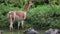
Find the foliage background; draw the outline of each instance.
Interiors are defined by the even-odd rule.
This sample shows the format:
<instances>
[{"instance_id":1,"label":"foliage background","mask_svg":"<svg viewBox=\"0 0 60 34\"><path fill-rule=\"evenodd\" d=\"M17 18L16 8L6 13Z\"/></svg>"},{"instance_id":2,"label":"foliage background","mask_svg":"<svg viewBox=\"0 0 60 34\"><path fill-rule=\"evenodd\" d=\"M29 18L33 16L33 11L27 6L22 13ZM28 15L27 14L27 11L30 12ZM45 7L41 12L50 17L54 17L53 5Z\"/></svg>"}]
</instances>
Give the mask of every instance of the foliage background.
<instances>
[{"instance_id":1,"label":"foliage background","mask_svg":"<svg viewBox=\"0 0 60 34\"><path fill-rule=\"evenodd\" d=\"M25 20L24 27L27 28L31 27L36 29L60 28L60 0L31 0L34 4L29 10L27 14L27 18ZM25 4L25 0L0 0L0 29L6 29L6 28L9 28L9 19L7 18L7 14L10 10L24 10L24 4ZM17 29L17 22L14 23L14 28ZM20 29L22 29L20 28ZM20 26L21 27L21 26Z\"/></svg>"}]
</instances>

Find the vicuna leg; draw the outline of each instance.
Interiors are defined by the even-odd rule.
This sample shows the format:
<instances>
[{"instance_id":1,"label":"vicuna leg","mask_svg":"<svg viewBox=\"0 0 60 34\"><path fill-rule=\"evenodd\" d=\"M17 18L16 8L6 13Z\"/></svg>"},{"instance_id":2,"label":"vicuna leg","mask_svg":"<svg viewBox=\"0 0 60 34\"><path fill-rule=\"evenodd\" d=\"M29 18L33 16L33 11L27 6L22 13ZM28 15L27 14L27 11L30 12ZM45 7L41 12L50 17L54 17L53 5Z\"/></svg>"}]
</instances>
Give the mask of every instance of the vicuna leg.
<instances>
[{"instance_id":1,"label":"vicuna leg","mask_svg":"<svg viewBox=\"0 0 60 34\"><path fill-rule=\"evenodd\" d=\"M13 21L11 17L10 22L10 30L12 33L13 27Z\"/></svg>"},{"instance_id":2,"label":"vicuna leg","mask_svg":"<svg viewBox=\"0 0 60 34\"><path fill-rule=\"evenodd\" d=\"M24 20L22 20L22 30L24 30Z\"/></svg>"},{"instance_id":3,"label":"vicuna leg","mask_svg":"<svg viewBox=\"0 0 60 34\"><path fill-rule=\"evenodd\" d=\"M20 26L20 21L18 21L18 31Z\"/></svg>"}]
</instances>

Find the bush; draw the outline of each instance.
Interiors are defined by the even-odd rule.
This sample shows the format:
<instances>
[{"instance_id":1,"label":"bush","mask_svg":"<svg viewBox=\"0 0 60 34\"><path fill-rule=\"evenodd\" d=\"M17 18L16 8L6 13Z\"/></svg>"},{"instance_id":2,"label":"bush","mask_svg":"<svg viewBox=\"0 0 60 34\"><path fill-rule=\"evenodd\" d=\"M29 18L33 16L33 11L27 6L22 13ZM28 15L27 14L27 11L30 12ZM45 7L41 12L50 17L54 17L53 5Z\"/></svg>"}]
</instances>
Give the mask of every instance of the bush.
<instances>
[{"instance_id":1,"label":"bush","mask_svg":"<svg viewBox=\"0 0 60 34\"><path fill-rule=\"evenodd\" d=\"M39 29L52 28L50 27L55 28L60 28L60 24L59 26L60 22L59 24L60 20L60 18L59 20L60 16L56 16L59 15L60 15L60 11L59 13L60 9L59 11L60 7L56 5L53 11L50 5L44 5L42 6L37 6L36 8L30 9L30 10L27 15L27 20L26 18L27 23L30 23L31 24L31 28L32 27ZM55 14L55 15L54 16L54 14Z\"/></svg>"}]
</instances>

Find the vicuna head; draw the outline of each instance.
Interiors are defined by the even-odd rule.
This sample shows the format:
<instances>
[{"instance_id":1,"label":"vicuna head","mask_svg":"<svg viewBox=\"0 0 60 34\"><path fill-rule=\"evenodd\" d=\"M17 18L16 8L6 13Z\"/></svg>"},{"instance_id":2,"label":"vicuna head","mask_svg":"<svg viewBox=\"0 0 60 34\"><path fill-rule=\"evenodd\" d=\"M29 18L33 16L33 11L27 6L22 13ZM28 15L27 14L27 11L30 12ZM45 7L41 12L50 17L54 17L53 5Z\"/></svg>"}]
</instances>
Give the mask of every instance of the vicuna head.
<instances>
[{"instance_id":1,"label":"vicuna head","mask_svg":"<svg viewBox=\"0 0 60 34\"><path fill-rule=\"evenodd\" d=\"M33 5L32 1L28 0L27 1L25 4L24 11L28 11L29 7Z\"/></svg>"}]
</instances>

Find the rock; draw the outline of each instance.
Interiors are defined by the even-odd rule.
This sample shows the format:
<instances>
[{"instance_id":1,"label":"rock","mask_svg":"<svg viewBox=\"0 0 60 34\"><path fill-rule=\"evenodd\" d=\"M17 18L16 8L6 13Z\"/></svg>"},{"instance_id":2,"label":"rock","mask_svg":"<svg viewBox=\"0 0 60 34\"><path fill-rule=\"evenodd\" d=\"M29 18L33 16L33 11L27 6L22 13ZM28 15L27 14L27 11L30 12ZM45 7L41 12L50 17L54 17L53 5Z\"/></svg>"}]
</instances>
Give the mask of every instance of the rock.
<instances>
[{"instance_id":1,"label":"rock","mask_svg":"<svg viewBox=\"0 0 60 34\"><path fill-rule=\"evenodd\" d=\"M38 32L32 28L30 28L26 30L25 29L24 34L38 34Z\"/></svg>"}]
</instances>

